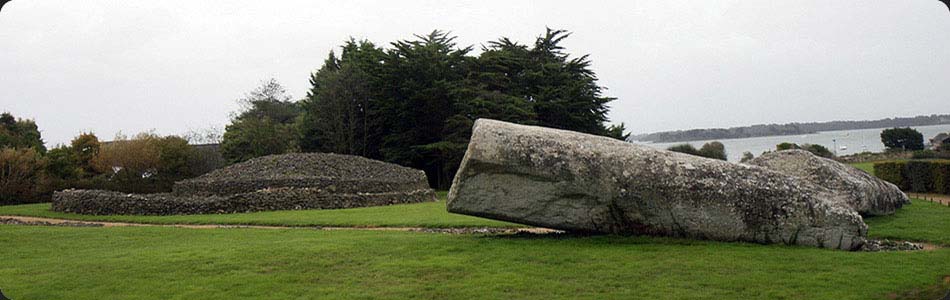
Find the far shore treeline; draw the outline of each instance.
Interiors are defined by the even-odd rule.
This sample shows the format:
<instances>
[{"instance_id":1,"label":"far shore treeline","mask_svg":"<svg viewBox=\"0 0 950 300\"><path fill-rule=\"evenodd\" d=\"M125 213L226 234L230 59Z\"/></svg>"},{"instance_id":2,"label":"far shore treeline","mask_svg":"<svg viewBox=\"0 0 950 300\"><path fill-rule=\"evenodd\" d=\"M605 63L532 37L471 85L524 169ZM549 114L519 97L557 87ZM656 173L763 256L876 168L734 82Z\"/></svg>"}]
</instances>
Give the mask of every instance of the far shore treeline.
<instances>
[{"instance_id":1,"label":"far shore treeline","mask_svg":"<svg viewBox=\"0 0 950 300\"><path fill-rule=\"evenodd\" d=\"M666 143L724 139L730 139L772 136L811 134L818 132L828 131L885 128L910 127L950 124L950 115L946 114L941 115L935 114L926 116L888 118L876 120L815 122L776 124L762 124L738 127L723 128L698 129L658 132L654 133L633 135L630 139L645 142Z\"/></svg>"},{"instance_id":2,"label":"far shore treeline","mask_svg":"<svg viewBox=\"0 0 950 300\"><path fill-rule=\"evenodd\" d=\"M570 35L566 31L549 29L532 43L523 44L504 38L486 43L475 56L472 47L458 47L451 34L437 30L411 39L393 42L384 47L370 41L351 39L343 43L339 52L330 52L324 62L310 77L311 88L303 99L292 99L276 80L268 80L239 100L243 108L233 116L222 135L208 131L206 136L161 136L149 131L129 136L118 135L113 141L103 142L94 133L82 133L68 144L46 149L36 122L4 113L0 117L0 204L49 201L52 191L68 188L104 189L139 193L168 192L175 181L196 176L227 163L235 163L266 155L294 152L329 152L363 156L424 170L432 187L447 189L467 147L474 121L480 117L571 130L626 140L624 125L607 126L608 103L615 99L604 95L587 55L570 56L560 43Z\"/></svg>"}]
</instances>

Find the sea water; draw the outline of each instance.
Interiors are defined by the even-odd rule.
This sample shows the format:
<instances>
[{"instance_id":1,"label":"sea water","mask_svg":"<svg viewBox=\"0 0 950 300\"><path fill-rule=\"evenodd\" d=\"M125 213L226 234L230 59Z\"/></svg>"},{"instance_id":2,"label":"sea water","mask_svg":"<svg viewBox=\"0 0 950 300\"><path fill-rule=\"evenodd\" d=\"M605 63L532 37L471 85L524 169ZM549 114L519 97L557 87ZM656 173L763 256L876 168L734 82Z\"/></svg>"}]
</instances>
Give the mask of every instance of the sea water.
<instances>
[{"instance_id":1,"label":"sea water","mask_svg":"<svg viewBox=\"0 0 950 300\"><path fill-rule=\"evenodd\" d=\"M845 155L866 152L880 152L884 150L884 146L879 135L885 128L876 129L869 129L830 131L820 132L812 134L798 135L774 136L733 139L725 139L715 140L722 143L725 147L729 161L738 161L744 152L748 151L757 156L766 151L774 151L777 144L787 142L799 144L815 144L824 146L838 155ZM950 132L950 124L943 125L919 126L913 128L922 133L924 139L924 143L929 145L929 140L938 134ZM641 143L656 148L665 149L675 145L687 143L699 149L703 144L714 140L697 141L670 143Z\"/></svg>"}]
</instances>

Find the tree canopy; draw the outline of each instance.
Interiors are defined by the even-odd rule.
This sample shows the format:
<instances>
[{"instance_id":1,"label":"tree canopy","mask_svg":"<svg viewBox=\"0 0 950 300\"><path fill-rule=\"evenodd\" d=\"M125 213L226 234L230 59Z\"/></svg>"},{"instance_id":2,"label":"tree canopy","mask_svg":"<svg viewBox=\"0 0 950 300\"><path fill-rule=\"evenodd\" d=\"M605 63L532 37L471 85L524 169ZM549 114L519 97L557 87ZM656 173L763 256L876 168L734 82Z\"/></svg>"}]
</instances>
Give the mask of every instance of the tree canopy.
<instances>
[{"instance_id":1,"label":"tree canopy","mask_svg":"<svg viewBox=\"0 0 950 300\"><path fill-rule=\"evenodd\" d=\"M290 152L296 149L296 134L294 123L299 114L299 107L276 80L272 79L264 82L257 88L238 101L244 108L232 118L231 124L227 125L221 144L222 155L230 162L239 162L260 156Z\"/></svg>"},{"instance_id":2,"label":"tree canopy","mask_svg":"<svg viewBox=\"0 0 950 300\"><path fill-rule=\"evenodd\" d=\"M342 45L340 55L331 52L320 68L310 76L311 89L300 103L301 114L296 123L300 150L360 155L426 170L432 186L447 188L467 146L474 120L485 118L571 130L626 139L623 125L606 127L608 103L615 99L602 95L604 88L599 86L588 55L571 57L560 43L571 34L563 30L549 29L529 46L503 38L488 43L477 56L471 55L473 47L458 47L452 34L438 30L407 40L393 42L385 49L369 41L349 40Z\"/></svg>"},{"instance_id":3,"label":"tree canopy","mask_svg":"<svg viewBox=\"0 0 950 300\"><path fill-rule=\"evenodd\" d=\"M908 127L904 128L892 128L883 130L881 134L881 140L887 149L892 150L920 150L924 149L923 135L921 133L914 129Z\"/></svg>"}]
</instances>

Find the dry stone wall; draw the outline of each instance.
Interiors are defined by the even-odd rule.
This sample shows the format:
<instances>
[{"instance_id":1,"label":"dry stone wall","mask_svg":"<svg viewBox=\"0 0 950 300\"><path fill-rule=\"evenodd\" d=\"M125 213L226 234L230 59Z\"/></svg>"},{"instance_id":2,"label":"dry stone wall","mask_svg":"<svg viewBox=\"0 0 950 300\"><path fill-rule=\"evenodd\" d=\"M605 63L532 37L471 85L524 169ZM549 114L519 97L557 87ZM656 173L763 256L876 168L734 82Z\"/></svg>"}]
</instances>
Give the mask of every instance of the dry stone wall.
<instances>
[{"instance_id":1,"label":"dry stone wall","mask_svg":"<svg viewBox=\"0 0 950 300\"><path fill-rule=\"evenodd\" d=\"M175 183L173 193L145 194L130 194L98 190L66 190L53 193L53 211L100 215L162 215L228 213L304 209L329 209L348 208L434 201L436 194L428 187L425 172L392 164L354 156L318 153L266 156L217 170L196 178Z\"/></svg>"}]
</instances>

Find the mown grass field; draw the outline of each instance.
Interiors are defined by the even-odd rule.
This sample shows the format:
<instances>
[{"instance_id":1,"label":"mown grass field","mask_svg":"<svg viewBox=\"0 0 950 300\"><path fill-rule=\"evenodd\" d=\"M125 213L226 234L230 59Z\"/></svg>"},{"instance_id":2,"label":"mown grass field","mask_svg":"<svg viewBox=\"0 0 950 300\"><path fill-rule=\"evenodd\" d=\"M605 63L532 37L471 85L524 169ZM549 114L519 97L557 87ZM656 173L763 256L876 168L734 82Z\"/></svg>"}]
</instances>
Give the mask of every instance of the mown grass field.
<instances>
[{"instance_id":1,"label":"mown grass field","mask_svg":"<svg viewBox=\"0 0 950 300\"><path fill-rule=\"evenodd\" d=\"M868 173L873 175L874 173L874 165L873 167L874 162L864 162L862 163L858 163L850 164L850 165L855 167Z\"/></svg>"},{"instance_id":2,"label":"mown grass field","mask_svg":"<svg viewBox=\"0 0 950 300\"><path fill-rule=\"evenodd\" d=\"M610 236L489 236L406 232L326 231L307 229L204 229L139 227L83 228L0 225L0 290L13 299L422 299L473 299L477 298L544 299L751 299L885 299L889 297L932 297L942 291L933 287L945 275L950 275L950 247L931 251L866 253L783 246L699 241L665 238ZM871 236L925 241L950 246L950 208L917 200L893 216L868 219ZM375 215L383 219L408 219L394 223L425 225L421 215L442 213L428 218L441 222L457 216L445 213L441 202L376 208ZM273 212L274 221L319 216L303 212ZM342 217L352 213L337 209L319 217ZM21 207L0 207L0 214L25 209ZM319 219L289 221L294 224L327 222ZM928 295L908 293L923 288ZM474 219L486 225L493 221Z\"/></svg>"},{"instance_id":3,"label":"mown grass field","mask_svg":"<svg viewBox=\"0 0 950 300\"><path fill-rule=\"evenodd\" d=\"M450 214L446 211L444 199L437 202L335 210L312 210L278 211L231 214L152 216L111 215L99 216L51 212L49 203L8 206L0 206L0 215L29 216L87 221L123 222L157 224L177 224L200 225L214 224L233 225L260 225L310 227L316 226L337 227L415 227L438 228L504 227L525 227L521 225L461 215Z\"/></svg>"}]
</instances>

